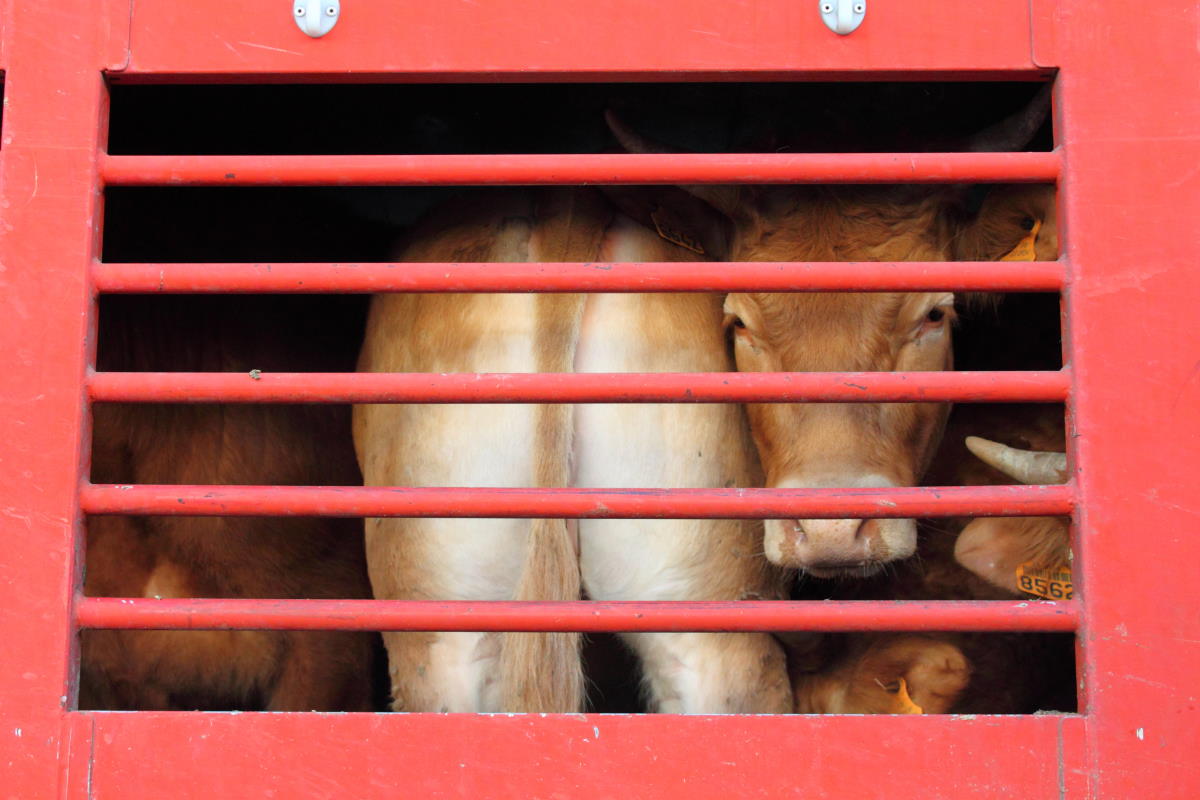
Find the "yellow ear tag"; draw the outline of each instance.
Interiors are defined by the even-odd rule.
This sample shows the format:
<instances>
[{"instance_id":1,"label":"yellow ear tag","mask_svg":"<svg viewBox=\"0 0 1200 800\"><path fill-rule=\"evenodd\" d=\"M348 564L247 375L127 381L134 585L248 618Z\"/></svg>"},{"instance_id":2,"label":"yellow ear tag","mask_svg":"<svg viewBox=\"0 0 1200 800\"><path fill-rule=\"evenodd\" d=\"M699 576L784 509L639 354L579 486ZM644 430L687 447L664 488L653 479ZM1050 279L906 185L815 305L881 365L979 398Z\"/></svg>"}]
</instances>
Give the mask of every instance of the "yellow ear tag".
<instances>
[{"instance_id":1,"label":"yellow ear tag","mask_svg":"<svg viewBox=\"0 0 1200 800\"><path fill-rule=\"evenodd\" d=\"M676 245L701 255L705 254L703 247L699 241L682 230L680 226L674 223L669 212L659 206L651 215L651 219L655 225L656 231L661 238Z\"/></svg>"},{"instance_id":2,"label":"yellow ear tag","mask_svg":"<svg viewBox=\"0 0 1200 800\"><path fill-rule=\"evenodd\" d=\"M1052 568L1037 565L1033 562L1027 562L1018 566L1015 573L1018 586L1025 593L1051 600L1069 600L1073 598L1072 572L1069 566L1063 565Z\"/></svg>"},{"instance_id":3,"label":"yellow ear tag","mask_svg":"<svg viewBox=\"0 0 1200 800\"><path fill-rule=\"evenodd\" d=\"M895 707L890 710L889 713L896 714L924 714L923 708L913 702L907 690L907 683L903 677L898 680L899 687L897 691L894 695L895 699Z\"/></svg>"},{"instance_id":4,"label":"yellow ear tag","mask_svg":"<svg viewBox=\"0 0 1200 800\"><path fill-rule=\"evenodd\" d=\"M1036 261L1036 245L1037 235L1042 224L1040 220L1035 220L1033 227L1021 241L1007 254L1000 259L1002 261Z\"/></svg>"}]
</instances>

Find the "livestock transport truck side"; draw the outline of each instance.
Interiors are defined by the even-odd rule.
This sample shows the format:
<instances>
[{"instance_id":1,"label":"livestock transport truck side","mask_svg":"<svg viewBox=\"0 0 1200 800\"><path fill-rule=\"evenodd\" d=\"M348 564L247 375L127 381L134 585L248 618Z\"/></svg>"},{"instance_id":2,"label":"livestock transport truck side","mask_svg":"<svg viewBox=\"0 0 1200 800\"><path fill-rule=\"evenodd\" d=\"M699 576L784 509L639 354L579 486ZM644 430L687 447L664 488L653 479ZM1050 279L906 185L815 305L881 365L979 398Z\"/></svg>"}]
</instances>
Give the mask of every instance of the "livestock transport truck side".
<instances>
[{"instance_id":1,"label":"livestock transport truck side","mask_svg":"<svg viewBox=\"0 0 1200 800\"><path fill-rule=\"evenodd\" d=\"M870 3L700 0L582 2L530 0L262 2L214 8L114 0L0 0L0 59L4 93L0 162L0 320L6 356L0 382L4 548L0 548L0 796L16 798L489 796L494 797L860 797L1187 798L1199 796L1200 612L1196 577L1200 421L1194 307L1200 292L1200 102L1199 7L1183 0L1137 5L1110 0L875 0ZM93 407L106 403L277 403L593 401L626 389L642 401L743 401L745 383L662 374L596 387L584 375L530 376L514 381L346 373L110 372L96 368L101 295L466 291L773 291L800 290L1060 291L1063 368L1051 371L855 375L863 401L1065 402L1069 480L1056 486L858 489L849 500L832 490L605 492L379 488L107 484L90 482ZM88 519L116 516L350 517L463 515L488 517L748 516L755 507L788 519L828 516L1062 515L1072 518L1074 598L1062 601L812 601L541 603L83 596L83 546ZM80 631L121 629L656 631L1034 631L1075 633L1079 711L1022 716L674 715L115 711L79 710ZM714 273L710 264L611 264L611 269L511 264L500 282L487 264L447 264L416 271L382 263L116 262L103 259L105 198L121 187L341 187L779 184L1057 183L1059 260L962 263L787 264ZM122 85L445 84L844 81L1053 81L1053 147L1045 152L418 155L275 151L111 154L108 147L110 94ZM846 374L801 375L806 400L846 400ZM787 399L787 376L762 376L756 400Z\"/></svg>"}]
</instances>

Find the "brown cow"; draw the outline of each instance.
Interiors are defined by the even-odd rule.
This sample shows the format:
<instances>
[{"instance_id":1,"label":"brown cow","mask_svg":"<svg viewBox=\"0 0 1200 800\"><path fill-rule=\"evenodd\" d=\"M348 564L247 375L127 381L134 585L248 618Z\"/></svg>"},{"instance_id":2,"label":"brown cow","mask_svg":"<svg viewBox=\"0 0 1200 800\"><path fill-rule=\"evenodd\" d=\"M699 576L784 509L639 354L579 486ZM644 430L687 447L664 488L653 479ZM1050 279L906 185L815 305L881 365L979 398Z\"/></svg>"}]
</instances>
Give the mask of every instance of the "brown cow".
<instances>
[{"instance_id":1,"label":"brown cow","mask_svg":"<svg viewBox=\"0 0 1200 800\"><path fill-rule=\"evenodd\" d=\"M997 260L1013 250L1037 224L1036 251L1039 260L1057 257L1052 187L1005 187L992 192L975 222L964 227L953 223L955 195L945 191L896 193L893 189L849 188L838 191L822 188L766 191L730 210L743 216L748 235L735 240L729 257L738 260ZM733 328L737 365L741 371L936 371L952 367L951 327L955 300L951 293L730 294L725 306ZM769 487L911 486L917 484L933 456L949 405L927 404L750 404L747 409ZM908 557L916 548L916 522L906 519L766 521L765 552L774 563L802 568L819 578L848 573L866 576L878 571L884 563Z\"/></svg>"},{"instance_id":2,"label":"brown cow","mask_svg":"<svg viewBox=\"0 0 1200 800\"><path fill-rule=\"evenodd\" d=\"M80 701L83 708L126 709L370 710L371 706L371 635L331 632L210 631L93 631L83 631ZM291 518L141 517L99 516L88 520L85 593L92 596L163 598L199 597L336 598L368 596L361 542L361 527L356 520ZM342 409L314 406L145 406L102 404L95 408L92 480L105 483L261 484L351 484L358 477L347 440L348 420ZM281 311L277 319L265 307L225 308L220 329L207 320L206 307L192 299L155 300L159 308L147 313L144 300L106 297L100 368L113 370L184 369L230 370L314 368L293 321Z\"/></svg>"},{"instance_id":3,"label":"brown cow","mask_svg":"<svg viewBox=\"0 0 1200 800\"><path fill-rule=\"evenodd\" d=\"M972 668L956 642L943 635L876 634L843 636L843 651L833 659L813 659L809 644L799 644L787 635L781 637L787 644L798 713L941 713L950 710L965 693ZM1027 563L1033 571L1050 571L1070 562L1065 519L1036 517L1028 518L984 518L950 524L961 529L953 555L962 566L995 585L1018 594L1016 567ZM1052 483L1064 480L1065 458L1057 453L1031 453L969 435L964 444L994 470L955 451L958 442L953 437L942 445L931 477L933 484L981 484L1005 482L1002 473L1027 483ZM994 415L989 409L965 408L957 416L996 436L1039 447L1062 447L1062 414L1051 407L1004 407ZM899 591L909 599L993 597L979 582L950 566L946 548L926 543L916 585ZM1048 215L1047 235L1039 238L1042 258L1052 257L1055 245L1052 215ZM988 653L996 639L970 641L971 651ZM1001 245L1009 239L998 224L991 227ZM828 641L821 644L823 652L832 647Z\"/></svg>"}]
</instances>

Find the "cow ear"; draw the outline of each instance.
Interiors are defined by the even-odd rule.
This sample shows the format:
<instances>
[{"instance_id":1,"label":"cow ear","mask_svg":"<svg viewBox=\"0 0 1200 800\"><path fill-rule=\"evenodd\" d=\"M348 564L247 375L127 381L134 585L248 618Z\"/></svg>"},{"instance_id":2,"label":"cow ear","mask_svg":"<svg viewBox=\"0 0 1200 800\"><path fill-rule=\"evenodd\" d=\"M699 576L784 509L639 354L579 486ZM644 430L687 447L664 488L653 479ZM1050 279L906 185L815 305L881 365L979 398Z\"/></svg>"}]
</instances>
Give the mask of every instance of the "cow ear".
<instances>
[{"instance_id":1,"label":"cow ear","mask_svg":"<svg viewBox=\"0 0 1200 800\"><path fill-rule=\"evenodd\" d=\"M1045 83L1040 86L1026 106L1008 117L969 137L961 143L960 149L969 152L1001 152L1022 150L1030 144L1051 114L1053 83Z\"/></svg>"},{"instance_id":2,"label":"cow ear","mask_svg":"<svg viewBox=\"0 0 1200 800\"><path fill-rule=\"evenodd\" d=\"M1028 260L1055 260L1059 254L1055 210L1055 190L1053 186L1031 185L1003 185L994 187L982 197L977 213L965 213L958 223L952 239L952 259L963 261Z\"/></svg>"},{"instance_id":3,"label":"cow ear","mask_svg":"<svg viewBox=\"0 0 1200 800\"><path fill-rule=\"evenodd\" d=\"M1015 595L1021 595L1017 570L1021 567L1063 572L1069 568L1071 556L1069 522L1058 517L1024 517L1019 518L984 518L972 520L960 533L955 545L955 559L963 567L993 585Z\"/></svg>"},{"instance_id":4,"label":"cow ear","mask_svg":"<svg viewBox=\"0 0 1200 800\"><path fill-rule=\"evenodd\" d=\"M680 185L680 189L701 200L717 212L732 221L740 221L749 216L753 216L753 195L746 187L726 185ZM631 128L611 110L606 110L605 117L607 124L614 136L624 149L630 153L655 154L678 153L682 151L645 138Z\"/></svg>"},{"instance_id":5,"label":"cow ear","mask_svg":"<svg viewBox=\"0 0 1200 800\"><path fill-rule=\"evenodd\" d=\"M677 187L601 187L601 191L624 214L655 233L662 239L691 254L688 260L728 260L734 225L730 219L707 203Z\"/></svg>"},{"instance_id":6,"label":"cow ear","mask_svg":"<svg viewBox=\"0 0 1200 800\"><path fill-rule=\"evenodd\" d=\"M1016 568L1026 560L1026 553L1022 545L1019 521L1008 518L982 518L971 521L960 533L955 544L955 558L960 565L989 583L1014 595L1020 595L1016 574Z\"/></svg>"}]
</instances>

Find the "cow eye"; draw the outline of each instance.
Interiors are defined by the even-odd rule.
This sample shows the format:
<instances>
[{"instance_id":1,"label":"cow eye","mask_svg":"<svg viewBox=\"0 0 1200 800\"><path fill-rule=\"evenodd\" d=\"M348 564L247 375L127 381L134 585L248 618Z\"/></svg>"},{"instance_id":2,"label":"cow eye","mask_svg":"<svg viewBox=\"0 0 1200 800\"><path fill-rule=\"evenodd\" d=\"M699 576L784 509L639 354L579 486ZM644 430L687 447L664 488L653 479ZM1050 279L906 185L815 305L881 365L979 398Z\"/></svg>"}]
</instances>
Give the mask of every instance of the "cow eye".
<instances>
[{"instance_id":1,"label":"cow eye","mask_svg":"<svg viewBox=\"0 0 1200 800\"><path fill-rule=\"evenodd\" d=\"M945 325L954 319L952 308L940 305L931 308L926 312L919 325L915 335L919 336L941 330Z\"/></svg>"},{"instance_id":2,"label":"cow eye","mask_svg":"<svg viewBox=\"0 0 1200 800\"><path fill-rule=\"evenodd\" d=\"M1021 227L1026 231L1032 231L1036 224L1036 220L1032 217L1026 215L1021 222Z\"/></svg>"},{"instance_id":3,"label":"cow eye","mask_svg":"<svg viewBox=\"0 0 1200 800\"><path fill-rule=\"evenodd\" d=\"M734 317L732 325L736 328L743 329L746 327L745 322L739 317Z\"/></svg>"}]
</instances>

